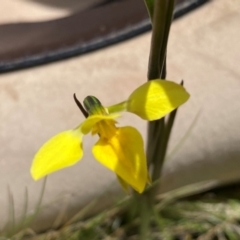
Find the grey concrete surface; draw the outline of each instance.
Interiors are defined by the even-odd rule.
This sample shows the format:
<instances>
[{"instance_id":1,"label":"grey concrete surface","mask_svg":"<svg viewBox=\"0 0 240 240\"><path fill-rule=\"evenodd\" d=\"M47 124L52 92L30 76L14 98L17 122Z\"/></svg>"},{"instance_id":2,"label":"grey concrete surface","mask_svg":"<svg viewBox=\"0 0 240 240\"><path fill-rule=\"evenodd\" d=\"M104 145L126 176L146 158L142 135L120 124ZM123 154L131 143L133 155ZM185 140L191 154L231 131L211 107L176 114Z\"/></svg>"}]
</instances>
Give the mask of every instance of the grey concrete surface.
<instances>
[{"instance_id":1,"label":"grey concrete surface","mask_svg":"<svg viewBox=\"0 0 240 240\"><path fill-rule=\"evenodd\" d=\"M239 66L240 54L240 2L236 0L214 0L209 3L174 22L171 31L168 54L168 79L179 82L184 79L186 87L191 95L191 99L183 106L179 110L169 149L169 158L164 168L161 191L165 192L191 183L214 179L224 182L240 179L240 130L239 126L240 118L240 100L240 70ZM0 76L0 141L1 145L0 152L0 217L0 223L2 227L7 220L8 207L7 192L7 185L11 190L15 200L15 213L19 217L23 208L25 187L28 189L29 203L29 212L33 211L38 199L43 181L35 182L30 177L29 170L33 156L42 143L52 136L60 131L75 127L84 119L72 100L72 94L76 93L80 100L90 94L99 98L103 104L108 105L124 100L136 87L146 81L147 64L151 34L147 33L125 42L82 56L43 66L5 74ZM91 209L91 214L114 202L122 193L114 175L94 160L91 153L91 147L97 139L87 136L84 140L85 154L82 161L75 166L53 174L48 177L43 203L49 206L41 214L34 226L36 230L46 229L52 226L59 212L65 207L68 211L64 216L69 217L94 199L99 199L95 208ZM135 125L145 136L146 132L146 123L131 114L125 114L119 121L119 125ZM200 113L192 130L175 155L171 153L192 124L198 113Z\"/></svg>"}]
</instances>

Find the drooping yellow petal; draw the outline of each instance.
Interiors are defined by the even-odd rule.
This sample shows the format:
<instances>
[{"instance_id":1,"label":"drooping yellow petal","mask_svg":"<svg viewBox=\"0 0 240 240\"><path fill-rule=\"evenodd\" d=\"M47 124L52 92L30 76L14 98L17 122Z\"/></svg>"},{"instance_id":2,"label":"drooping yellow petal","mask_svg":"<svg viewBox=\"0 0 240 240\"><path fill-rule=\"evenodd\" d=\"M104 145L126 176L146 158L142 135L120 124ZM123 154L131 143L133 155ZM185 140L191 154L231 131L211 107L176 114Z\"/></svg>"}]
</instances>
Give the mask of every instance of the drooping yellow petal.
<instances>
[{"instance_id":1,"label":"drooping yellow petal","mask_svg":"<svg viewBox=\"0 0 240 240\"><path fill-rule=\"evenodd\" d=\"M100 138L93 148L93 153L95 158L102 164L114 172L128 184L141 194L144 191L148 178L146 158L145 156L143 142L141 135L135 128L131 127L124 127L122 128L118 128L115 133L110 139L104 138Z\"/></svg>"},{"instance_id":2,"label":"drooping yellow petal","mask_svg":"<svg viewBox=\"0 0 240 240\"><path fill-rule=\"evenodd\" d=\"M51 173L56 171L73 165L79 161L83 157L82 142L82 134L77 130L68 130L70 131L65 131L58 134L45 143L36 154L33 161L31 168L31 174L34 180L37 180Z\"/></svg>"},{"instance_id":3,"label":"drooping yellow petal","mask_svg":"<svg viewBox=\"0 0 240 240\"><path fill-rule=\"evenodd\" d=\"M187 101L190 96L182 86L173 82L166 80L152 80L142 85L133 92L130 96L127 103L127 111L134 113L146 120L150 120L150 121L159 119L163 117Z\"/></svg>"}]
</instances>

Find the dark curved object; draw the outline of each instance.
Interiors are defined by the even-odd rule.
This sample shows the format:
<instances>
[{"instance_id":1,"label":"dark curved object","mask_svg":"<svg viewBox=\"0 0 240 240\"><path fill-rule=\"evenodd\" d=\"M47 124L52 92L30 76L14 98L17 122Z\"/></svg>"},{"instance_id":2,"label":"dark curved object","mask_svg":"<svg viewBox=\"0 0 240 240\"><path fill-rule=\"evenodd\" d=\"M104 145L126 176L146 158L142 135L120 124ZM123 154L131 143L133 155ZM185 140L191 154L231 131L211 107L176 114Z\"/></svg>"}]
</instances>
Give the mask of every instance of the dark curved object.
<instances>
[{"instance_id":1,"label":"dark curved object","mask_svg":"<svg viewBox=\"0 0 240 240\"><path fill-rule=\"evenodd\" d=\"M0 25L0 73L34 66L68 58L89 52L128 39L151 29L151 25L149 19L143 0L119 0L117 1L110 1L106 4L63 18L49 21L28 23L8 24ZM178 0L176 5L175 18L181 16L190 10L199 6L208 0Z\"/></svg>"}]
</instances>

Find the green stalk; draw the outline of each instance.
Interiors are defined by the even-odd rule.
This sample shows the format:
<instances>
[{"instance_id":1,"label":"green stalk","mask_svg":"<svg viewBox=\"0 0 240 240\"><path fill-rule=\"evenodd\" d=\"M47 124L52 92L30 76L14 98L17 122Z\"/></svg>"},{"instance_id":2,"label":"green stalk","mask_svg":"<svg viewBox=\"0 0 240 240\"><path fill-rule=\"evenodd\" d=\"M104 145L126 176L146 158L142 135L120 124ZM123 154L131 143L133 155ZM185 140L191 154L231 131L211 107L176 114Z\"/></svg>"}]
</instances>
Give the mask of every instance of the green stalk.
<instances>
[{"instance_id":1,"label":"green stalk","mask_svg":"<svg viewBox=\"0 0 240 240\"><path fill-rule=\"evenodd\" d=\"M165 159L167 149L170 136L173 125L177 111L177 109L170 114L167 122L161 135L160 136L158 147L158 149L160 150L156 151L155 159L158 159L155 162L154 169L153 167L152 179L156 180L160 178L164 161ZM159 186L157 186L155 187L159 188Z\"/></svg>"},{"instance_id":2,"label":"green stalk","mask_svg":"<svg viewBox=\"0 0 240 240\"><path fill-rule=\"evenodd\" d=\"M151 218L151 216L153 212L151 200L146 192L142 194L140 194L136 192L134 192L133 196L134 198L132 203L135 204L132 206L132 210L135 211L135 215L137 213L140 220L139 227L139 240L146 240L148 239L149 231L149 226Z\"/></svg>"},{"instance_id":3,"label":"green stalk","mask_svg":"<svg viewBox=\"0 0 240 240\"><path fill-rule=\"evenodd\" d=\"M151 20L152 21L153 21L153 17L154 5L154 0L144 0L146 7L148 11L149 16Z\"/></svg>"},{"instance_id":4,"label":"green stalk","mask_svg":"<svg viewBox=\"0 0 240 240\"><path fill-rule=\"evenodd\" d=\"M154 4L153 25L152 23L153 29L152 40L150 53L148 73L148 80L160 78L161 79L165 79L166 75L166 52L169 33L173 15L174 5L174 0L155 0ZM169 129L169 124L166 125L163 117L162 119L155 121L149 123L148 139L147 154L149 165L153 165L153 174L152 179L154 181L160 178L162 166L165 156L168 138L165 137L168 135Z\"/></svg>"},{"instance_id":5,"label":"green stalk","mask_svg":"<svg viewBox=\"0 0 240 240\"><path fill-rule=\"evenodd\" d=\"M174 0L145 0L145 3L148 9L149 14L152 21L152 35L150 52L148 70L148 80L159 79L165 79L166 75L166 53L168 37L171 24L172 20L174 5ZM149 123L148 134L147 157L148 161L148 165L153 165L153 173L152 177L153 181L154 181L160 178L163 161L165 157L168 139L170 134L171 129L169 125L165 126L165 122L164 118L159 120L155 121ZM158 187L158 183L157 186L152 188L151 190L139 196L140 204L140 239L143 240L147 239L147 235L149 231L150 217L154 199L156 188Z\"/></svg>"},{"instance_id":6,"label":"green stalk","mask_svg":"<svg viewBox=\"0 0 240 240\"><path fill-rule=\"evenodd\" d=\"M155 180L159 179L161 175L162 169L164 162L169 141L171 132L175 119L177 113L177 109L175 109L175 110L171 112L166 123L161 135L158 137L160 137L158 147L159 147L159 151L155 151L157 152L155 153L159 155L155 155L155 159L157 159L155 162L154 168L153 169L152 178ZM183 82L181 82L181 85L183 85ZM156 187L158 187L157 185ZM153 189L152 191L154 191Z\"/></svg>"},{"instance_id":7,"label":"green stalk","mask_svg":"<svg viewBox=\"0 0 240 240\"><path fill-rule=\"evenodd\" d=\"M152 20L153 18L152 27L153 29L150 53L148 69L148 80L160 78L161 79L165 79L166 75L166 52L168 37L172 19L174 4L174 0L154 0L154 9L148 11L153 13ZM158 151L159 140L161 142L162 134L165 125L164 121L164 117L162 119L155 121L150 122L148 128L148 134L147 153L148 165L155 165L157 160L155 156ZM150 0L145 0L146 5L151 7ZM152 180L156 180L155 178Z\"/></svg>"},{"instance_id":8,"label":"green stalk","mask_svg":"<svg viewBox=\"0 0 240 240\"><path fill-rule=\"evenodd\" d=\"M150 211L148 207L149 205L147 201L148 200L145 195L141 199L141 206L140 204L141 209L141 213L140 218L141 218L140 223L140 240L146 240L149 233L149 229L150 215Z\"/></svg>"}]
</instances>

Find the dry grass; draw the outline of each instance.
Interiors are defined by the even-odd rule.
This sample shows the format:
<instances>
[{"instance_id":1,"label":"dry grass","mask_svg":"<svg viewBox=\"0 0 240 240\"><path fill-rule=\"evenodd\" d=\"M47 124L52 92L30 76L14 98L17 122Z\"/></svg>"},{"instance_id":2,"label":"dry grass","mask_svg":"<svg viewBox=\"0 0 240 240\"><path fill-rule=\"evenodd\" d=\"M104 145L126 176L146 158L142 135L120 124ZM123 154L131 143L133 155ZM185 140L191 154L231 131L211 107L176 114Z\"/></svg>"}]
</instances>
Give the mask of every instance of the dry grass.
<instances>
[{"instance_id":1,"label":"dry grass","mask_svg":"<svg viewBox=\"0 0 240 240\"><path fill-rule=\"evenodd\" d=\"M226 187L219 190L204 191L213 185L205 184L197 186L193 186L168 193L163 196L159 196L152 213L151 228L148 240L188 240L192 239L203 240L240 240L240 191L240 187ZM67 224L56 230L51 230L45 233L37 234L29 228L25 221L8 230L3 232L0 240L66 240L126 240L138 240L138 229L139 221L138 217L132 217L127 213L126 209L131 207L131 200L128 198L116 206L89 219L76 221L76 217ZM206 192L199 194L202 191ZM82 216L80 211L79 216ZM30 217L30 220L34 218Z\"/></svg>"}]
</instances>

